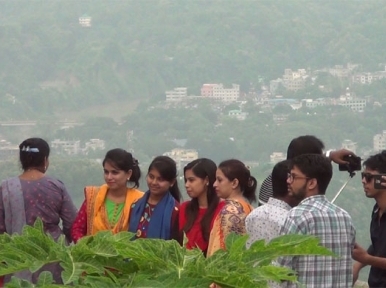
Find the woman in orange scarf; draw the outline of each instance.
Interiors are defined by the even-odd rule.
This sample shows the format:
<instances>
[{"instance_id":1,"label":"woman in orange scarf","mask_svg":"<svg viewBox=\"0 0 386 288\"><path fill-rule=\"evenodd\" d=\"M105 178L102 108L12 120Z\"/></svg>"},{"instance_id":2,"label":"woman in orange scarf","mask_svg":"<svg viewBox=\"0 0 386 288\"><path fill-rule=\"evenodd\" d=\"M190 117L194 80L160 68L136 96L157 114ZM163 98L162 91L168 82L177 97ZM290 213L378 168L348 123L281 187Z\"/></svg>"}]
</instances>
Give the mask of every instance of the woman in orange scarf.
<instances>
[{"instance_id":1,"label":"woman in orange scarf","mask_svg":"<svg viewBox=\"0 0 386 288\"><path fill-rule=\"evenodd\" d=\"M225 203L219 214L216 217L210 235L207 256L211 256L216 251L220 249L225 249L225 238L232 232L239 234L245 234L245 217L254 209L246 200L250 202L256 202L256 197L255 192L257 184L256 179L250 175L249 169L239 160L232 159L221 162L216 172L216 180L214 184L215 191L219 197L225 200Z\"/></svg>"},{"instance_id":2,"label":"woman in orange scarf","mask_svg":"<svg viewBox=\"0 0 386 288\"><path fill-rule=\"evenodd\" d=\"M133 158L132 154L118 148L108 151L103 162L105 184L99 187L89 186L84 188L85 199L76 218L71 231L73 241L76 242L81 238L87 235L93 235L100 231L110 230L114 233L128 230L130 210L133 203L143 196L143 192L136 189L139 187L139 179L141 175L137 160ZM132 187L127 187L128 182L134 183Z\"/></svg>"}]
</instances>

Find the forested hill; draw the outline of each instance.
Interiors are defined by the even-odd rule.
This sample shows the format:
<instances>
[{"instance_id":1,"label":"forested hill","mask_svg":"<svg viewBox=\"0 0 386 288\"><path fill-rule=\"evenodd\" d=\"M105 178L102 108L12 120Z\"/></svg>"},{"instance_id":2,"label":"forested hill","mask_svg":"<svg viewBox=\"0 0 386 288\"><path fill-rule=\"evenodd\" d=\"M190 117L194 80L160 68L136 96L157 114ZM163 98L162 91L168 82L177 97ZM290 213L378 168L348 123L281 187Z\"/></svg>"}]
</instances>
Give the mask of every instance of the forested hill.
<instances>
[{"instance_id":1,"label":"forested hill","mask_svg":"<svg viewBox=\"0 0 386 288\"><path fill-rule=\"evenodd\" d=\"M268 80L280 76L285 68L317 68L350 62L363 64L362 69L375 68L385 59L384 46L386 31L386 7L383 1L191 1L156 0L116 1L29 1L2 1L0 12L0 106L2 118L27 118L33 116L37 106L44 113L61 108L72 108L128 98L136 99L162 95L165 90L178 86L188 86L192 93L197 93L201 84L207 82L240 83L245 90L250 82L255 83L262 78ZM92 27L84 28L79 25L78 18L85 14L92 16Z\"/></svg>"}]
</instances>

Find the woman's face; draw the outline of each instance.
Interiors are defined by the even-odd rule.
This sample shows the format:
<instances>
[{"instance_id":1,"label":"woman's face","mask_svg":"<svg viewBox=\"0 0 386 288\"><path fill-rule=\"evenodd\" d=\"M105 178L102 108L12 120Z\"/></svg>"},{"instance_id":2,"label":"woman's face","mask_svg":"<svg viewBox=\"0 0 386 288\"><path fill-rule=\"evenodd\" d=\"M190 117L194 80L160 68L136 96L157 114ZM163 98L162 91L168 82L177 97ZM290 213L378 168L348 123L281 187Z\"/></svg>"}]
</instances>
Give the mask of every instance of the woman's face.
<instances>
[{"instance_id":1,"label":"woman's face","mask_svg":"<svg viewBox=\"0 0 386 288\"><path fill-rule=\"evenodd\" d=\"M215 191L218 197L225 199L229 198L231 195L234 189L233 188L233 181L230 181L224 174L221 169L218 168L216 171L216 180L214 184Z\"/></svg>"},{"instance_id":2,"label":"woman's face","mask_svg":"<svg viewBox=\"0 0 386 288\"><path fill-rule=\"evenodd\" d=\"M122 187L127 187L127 182L130 178L132 174L132 170L127 171L121 170L118 168L114 166L109 162L105 162L104 167L104 179L110 190L118 190L124 188Z\"/></svg>"},{"instance_id":3,"label":"woman's face","mask_svg":"<svg viewBox=\"0 0 386 288\"><path fill-rule=\"evenodd\" d=\"M148 173L146 178L148 187L151 194L156 195L163 195L168 191L169 191L170 187L174 185L175 181L169 181L163 178L160 174L157 169L153 168Z\"/></svg>"},{"instance_id":4,"label":"woman's face","mask_svg":"<svg viewBox=\"0 0 386 288\"><path fill-rule=\"evenodd\" d=\"M209 181L196 176L192 170L193 169L189 169L187 170L186 170L184 175L185 181L185 187L188 195L192 198L197 198L204 194L206 195L208 187Z\"/></svg>"}]
</instances>

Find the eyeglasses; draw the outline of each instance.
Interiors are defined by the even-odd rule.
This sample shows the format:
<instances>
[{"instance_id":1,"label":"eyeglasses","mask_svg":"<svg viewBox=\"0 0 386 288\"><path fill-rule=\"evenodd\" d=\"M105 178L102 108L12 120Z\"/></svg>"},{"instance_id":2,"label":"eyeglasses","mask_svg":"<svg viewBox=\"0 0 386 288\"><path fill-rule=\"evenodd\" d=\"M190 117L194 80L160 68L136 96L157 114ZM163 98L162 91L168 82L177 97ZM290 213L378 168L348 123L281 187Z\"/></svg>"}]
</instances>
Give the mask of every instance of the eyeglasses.
<instances>
[{"instance_id":1,"label":"eyeglasses","mask_svg":"<svg viewBox=\"0 0 386 288\"><path fill-rule=\"evenodd\" d=\"M309 177L305 177L297 175L293 173L289 173L288 172L287 177L289 183L293 183L295 179L312 179Z\"/></svg>"},{"instance_id":2,"label":"eyeglasses","mask_svg":"<svg viewBox=\"0 0 386 288\"><path fill-rule=\"evenodd\" d=\"M373 180L376 175L377 174L374 174L362 172L361 175L361 179L365 178L366 183L368 183Z\"/></svg>"}]
</instances>

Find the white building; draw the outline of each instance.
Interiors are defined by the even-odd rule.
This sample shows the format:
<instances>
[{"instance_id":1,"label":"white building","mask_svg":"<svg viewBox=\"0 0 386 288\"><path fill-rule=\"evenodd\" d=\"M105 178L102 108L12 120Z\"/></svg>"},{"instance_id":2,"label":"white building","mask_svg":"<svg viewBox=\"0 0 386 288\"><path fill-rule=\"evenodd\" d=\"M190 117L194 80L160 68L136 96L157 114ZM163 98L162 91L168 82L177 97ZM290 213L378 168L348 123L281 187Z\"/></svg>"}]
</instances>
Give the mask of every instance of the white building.
<instances>
[{"instance_id":1,"label":"white building","mask_svg":"<svg viewBox=\"0 0 386 288\"><path fill-rule=\"evenodd\" d=\"M234 118L241 121L245 120L248 114L249 113L243 112L240 110L231 110L228 112L228 116L232 118Z\"/></svg>"},{"instance_id":2,"label":"white building","mask_svg":"<svg viewBox=\"0 0 386 288\"><path fill-rule=\"evenodd\" d=\"M102 150L105 149L105 141L100 139L91 139L85 143L85 147L83 148L83 152L87 154L90 151Z\"/></svg>"},{"instance_id":3,"label":"white building","mask_svg":"<svg viewBox=\"0 0 386 288\"><path fill-rule=\"evenodd\" d=\"M69 155L75 155L81 153L80 140L67 141L58 139L54 139L56 140L51 141L51 148L56 149L60 151L64 152Z\"/></svg>"},{"instance_id":4,"label":"white building","mask_svg":"<svg viewBox=\"0 0 386 288\"><path fill-rule=\"evenodd\" d=\"M386 130L383 130L382 134L378 134L374 135L373 140L373 147L374 151L379 152L383 150L386 150Z\"/></svg>"},{"instance_id":5,"label":"white building","mask_svg":"<svg viewBox=\"0 0 386 288\"><path fill-rule=\"evenodd\" d=\"M352 110L358 112L363 112L366 106L367 101L365 99L352 97L340 97L338 104L339 105L350 108Z\"/></svg>"},{"instance_id":6,"label":"white building","mask_svg":"<svg viewBox=\"0 0 386 288\"><path fill-rule=\"evenodd\" d=\"M233 102L237 101L240 95L240 85L236 84L232 84L232 88L224 88L223 84L203 84L202 88L201 89L201 96L203 97L207 97L216 100L220 100L224 102Z\"/></svg>"},{"instance_id":7,"label":"white building","mask_svg":"<svg viewBox=\"0 0 386 288\"><path fill-rule=\"evenodd\" d=\"M290 69L285 69L283 77L283 81L282 83L284 87L288 90L292 91L296 91L302 89L306 88L305 87L306 78L308 77L307 73L305 69L298 69L297 71L293 71Z\"/></svg>"},{"instance_id":8,"label":"white building","mask_svg":"<svg viewBox=\"0 0 386 288\"><path fill-rule=\"evenodd\" d=\"M85 27L91 27L91 22L92 18L89 16L85 14L86 15L84 15L80 17L79 18L79 22L80 26Z\"/></svg>"},{"instance_id":9,"label":"white building","mask_svg":"<svg viewBox=\"0 0 386 288\"><path fill-rule=\"evenodd\" d=\"M176 162L178 170L182 170L184 166L190 162L194 161L194 160L198 159L198 153L197 151L193 149L189 149L176 148L171 150L173 151L165 152L163 155L171 158Z\"/></svg>"},{"instance_id":10,"label":"white building","mask_svg":"<svg viewBox=\"0 0 386 288\"><path fill-rule=\"evenodd\" d=\"M185 87L177 87L172 90L168 91L165 92L166 96L166 101L169 102L174 102L184 100L187 98L187 88Z\"/></svg>"}]
</instances>

